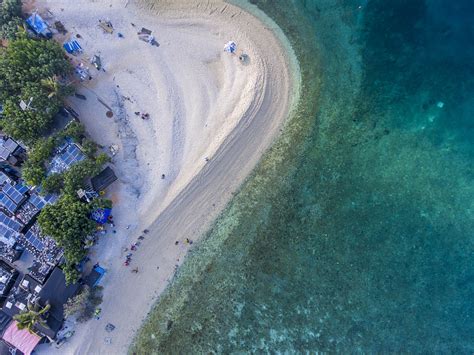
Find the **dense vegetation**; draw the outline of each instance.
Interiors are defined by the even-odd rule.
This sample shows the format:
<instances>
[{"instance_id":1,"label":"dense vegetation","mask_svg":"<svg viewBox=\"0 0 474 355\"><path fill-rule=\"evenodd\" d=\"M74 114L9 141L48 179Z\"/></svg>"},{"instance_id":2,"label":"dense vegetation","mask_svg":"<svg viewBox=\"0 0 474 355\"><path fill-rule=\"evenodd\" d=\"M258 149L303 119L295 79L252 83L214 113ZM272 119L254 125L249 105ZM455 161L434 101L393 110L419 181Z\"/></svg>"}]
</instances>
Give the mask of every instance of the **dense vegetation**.
<instances>
[{"instance_id":1,"label":"dense vegetation","mask_svg":"<svg viewBox=\"0 0 474 355\"><path fill-rule=\"evenodd\" d=\"M55 117L63 103L63 99L73 92L73 88L66 84L72 69L62 48L57 42L36 38L30 38L24 28L22 17L20 0L0 0L0 38L4 46L0 50L0 104L3 108L0 118L0 130L17 140L23 141L28 147L28 158L22 168L22 177L31 186L41 186L43 193L58 193L62 195L55 204L46 206L41 212L38 219L42 232L52 237L64 250L66 262L63 269L68 283L76 281L79 275L76 266L87 253L88 239L96 229L96 223L90 219L91 212L96 208L110 206L110 201L98 200L88 204L79 199L76 192L83 187L86 179L99 173L108 158L105 154L96 155L97 145L85 137L83 125L74 122L61 132L46 138L46 132L50 129ZM76 164L62 174L47 174L48 165L55 153L56 147L63 143L66 137L70 138L80 145L88 158Z\"/></svg>"},{"instance_id":2,"label":"dense vegetation","mask_svg":"<svg viewBox=\"0 0 474 355\"><path fill-rule=\"evenodd\" d=\"M78 322L85 322L93 317L97 306L102 302L102 286L97 286L90 288L89 286L85 285L79 294L69 299L64 306L64 316L67 317L75 315Z\"/></svg>"},{"instance_id":3,"label":"dense vegetation","mask_svg":"<svg viewBox=\"0 0 474 355\"><path fill-rule=\"evenodd\" d=\"M95 175L99 173L102 166L108 159L107 155L103 154L95 155L98 146L84 136L84 127L80 124L76 122L72 122L66 129L54 135L47 138L39 138L31 148L28 159L25 163L22 170L23 178L30 186L41 185L45 193L56 193L63 192L74 196L78 189L83 187L84 181L86 177ZM80 144L88 159L73 166L67 171L61 174L56 174L46 175L47 165L54 154L55 147L63 143L65 137L71 138L76 142Z\"/></svg>"},{"instance_id":4,"label":"dense vegetation","mask_svg":"<svg viewBox=\"0 0 474 355\"><path fill-rule=\"evenodd\" d=\"M52 237L64 250L66 263L63 269L68 283L77 281L79 274L75 266L87 255L86 247L88 237L92 235L96 227L96 223L90 219L91 212L100 207L111 207L111 201L98 199L88 204L78 198L77 190L84 187L85 178L98 174L108 159L108 155L102 154L97 156L91 155L86 159L76 164L61 174L46 175L47 164L51 160L55 147L63 141L65 137L73 138L79 142L85 142L94 147L92 151L96 150L95 144L84 137L83 126L78 123L72 123L63 131L53 136L38 140L31 150L29 157L23 168L23 177L30 184L41 185L45 192L61 193L61 197L55 204L46 206L41 212L38 219L42 232Z\"/></svg>"},{"instance_id":5,"label":"dense vegetation","mask_svg":"<svg viewBox=\"0 0 474 355\"><path fill-rule=\"evenodd\" d=\"M55 239L59 246L63 248L67 266L72 266L80 261L86 255L85 244L85 238L94 232L95 228L95 222L90 219L91 206L67 194L61 197L55 204L45 206L41 212L38 219L43 233L50 236ZM66 277L70 274L69 279L77 277L72 270L68 270Z\"/></svg>"},{"instance_id":6,"label":"dense vegetation","mask_svg":"<svg viewBox=\"0 0 474 355\"><path fill-rule=\"evenodd\" d=\"M21 16L21 0L4 0L0 5L0 38L11 40L15 38L17 34L22 27L23 23Z\"/></svg>"},{"instance_id":7,"label":"dense vegetation","mask_svg":"<svg viewBox=\"0 0 474 355\"><path fill-rule=\"evenodd\" d=\"M0 101L3 105L4 111L0 121L0 125L3 131L14 138L29 144L34 142L43 135L50 126L62 103L62 98L71 92L70 88L63 84L65 76L71 72L71 66L57 42L28 38L25 33L18 33L15 39L9 41L8 46L0 51ZM19 107L21 100L27 105L27 109Z\"/></svg>"}]
</instances>

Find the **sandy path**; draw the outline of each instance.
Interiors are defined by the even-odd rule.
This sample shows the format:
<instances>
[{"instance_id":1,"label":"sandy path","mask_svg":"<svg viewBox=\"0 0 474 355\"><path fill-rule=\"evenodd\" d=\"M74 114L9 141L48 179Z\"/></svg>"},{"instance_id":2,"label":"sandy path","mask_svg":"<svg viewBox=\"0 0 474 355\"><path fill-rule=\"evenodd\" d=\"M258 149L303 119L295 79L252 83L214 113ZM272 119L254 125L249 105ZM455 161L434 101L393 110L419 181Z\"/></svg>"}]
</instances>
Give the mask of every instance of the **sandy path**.
<instances>
[{"instance_id":1,"label":"sandy path","mask_svg":"<svg viewBox=\"0 0 474 355\"><path fill-rule=\"evenodd\" d=\"M298 69L293 54L278 28L255 9L251 8L264 22L238 7L218 1L171 1L154 6L128 1L106 1L76 0L71 8L69 0L43 0L36 3L40 10L49 9L54 19L60 19L72 35L80 34L84 53L76 59L87 63L87 57L100 53L106 72L98 72L89 64L94 79L85 83L80 91L88 100L71 99L71 104L79 114L89 133L96 141L105 146L118 144L119 152L112 161L120 181L107 192L114 201L115 234L110 231L102 238L92 254L108 271L103 283L105 288L101 319L77 326L75 336L58 351L50 347L39 347L43 353L112 354L126 353L129 343L159 294L164 290L189 248L184 238L195 240L208 228L278 134L299 89ZM123 247L132 244L146 227L151 231L134 254L131 267L122 266L124 255ZM237 57L223 52L223 45L232 38L249 57L249 63L241 63ZM153 47L137 39L136 31L143 26L153 30L161 47ZM124 38L103 33L97 26L98 19L109 19ZM142 120L134 115L135 111L150 112L151 120ZM115 116L111 119L105 117L106 109L97 97L111 107ZM105 331L106 323L112 323L116 328L111 334ZM136 266L139 274L130 273Z\"/></svg>"}]
</instances>

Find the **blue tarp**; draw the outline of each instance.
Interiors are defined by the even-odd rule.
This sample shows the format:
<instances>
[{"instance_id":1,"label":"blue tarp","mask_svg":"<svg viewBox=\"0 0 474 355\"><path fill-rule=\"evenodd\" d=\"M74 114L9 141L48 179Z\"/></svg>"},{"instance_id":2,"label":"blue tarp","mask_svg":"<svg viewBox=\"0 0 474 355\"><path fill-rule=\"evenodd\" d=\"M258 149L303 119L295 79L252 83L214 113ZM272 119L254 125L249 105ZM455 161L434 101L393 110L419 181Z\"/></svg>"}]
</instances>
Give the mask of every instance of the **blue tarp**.
<instances>
[{"instance_id":1,"label":"blue tarp","mask_svg":"<svg viewBox=\"0 0 474 355\"><path fill-rule=\"evenodd\" d=\"M31 29L38 35L42 35L48 37L52 35L46 23L41 17L41 16L35 13L33 13L26 21L26 22Z\"/></svg>"},{"instance_id":2,"label":"blue tarp","mask_svg":"<svg viewBox=\"0 0 474 355\"><path fill-rule=\"evenodd\" d=\"M107 208L99 208L94 211L93 211L90 218L98 223L102 224L106 223L111 213L111 209Z\"/></svg>"},{"instance_id":3,"label":"blue tarp","mask_svg":"<svg viewBox=\"0 0 474 355\"><path fill-rule=\"evenodd\" d=\"M94 287L98 285L100 281L103 277L106 271L105 269L99 266L96 266L92 269L99 275L98 277L94 283L93 286Z\"/></svg>"},{"instance_id":4,"label":"blue tarp","mask_svg":"<svg viewBox=\"0 0 474 355\"><path fill-rule=\"evenodd\" d=\"M105 274L107 270L98 265L95 265L89 274L90 275L87 275L85 279L85 283L91 287L94 287L98 285Z\"/></svg>"},{"instance_id":5,"label":"blue tarp","mask_svg":"<svg viewBox=\"0 0 474 355\"><path fill-rule=\"evenodd\" d=\"M71 41L64 43L63 47L69 54L73 54L73 53L82 51L82 48L76 40L71 40Z\"/></svg>"}]
</instances>

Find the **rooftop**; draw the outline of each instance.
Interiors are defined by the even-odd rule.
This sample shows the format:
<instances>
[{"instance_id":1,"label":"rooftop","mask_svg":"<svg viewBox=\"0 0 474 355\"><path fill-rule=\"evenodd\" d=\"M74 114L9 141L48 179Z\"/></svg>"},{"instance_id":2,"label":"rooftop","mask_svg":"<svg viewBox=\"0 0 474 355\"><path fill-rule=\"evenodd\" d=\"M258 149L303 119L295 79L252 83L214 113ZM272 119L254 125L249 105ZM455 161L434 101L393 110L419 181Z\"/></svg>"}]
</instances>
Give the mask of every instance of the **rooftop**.
<instances>
[{"instance_id":1,"label":"rooftop","mask_svg":"<svg viewBox=\"0 0 474 355\"><path fill-rule=\"evenodd\" d=\"M19 148L19 145L12 138L2 137L2 139L0 139L0 159L5 160L7 160L10 156L12 154L16 151L15 150Z\"/></svg>"},{"instance_id":2,"label":"rooftop","mask_svg":"<svg viewBox=\"0 0 474 355\"><path fill-rule=\"evenodd\" d=\"M92 186L95 191L102 191L106 189L112 183L117 180L117 177L114 172L111 168L107 166L104 170L97 175L95 177L91 178L91 182Z\"/></svg>"},{"instance_id":3,"label":"rooftop","mask_svg":"<svg viewBox=\"0 0 474 355\"><path fill-rule=\"evenodd\" d=\"M18 205L28 198L29 197L25 194L28 192L29 188L26 186L20 183L13 185L9 182L7 182L3 185L2 190L2 192L11 200Z\"/></svg>"},{"instance_id":4,"label":"rooftop","mask_svg":"<svg viewBox=\"0 0 474 355\"><path fill-rule=\"evenodd\" d=\"M0 185L2 185L7 182L10 182L11 184L12 181L9 176L2 171L0 171Z\"/></svg>"},{"instance_id":5,"label":"rooftop","mask_svg":"<svg viewBox=\"0 0 474 355\"><path fill-rule=\"evenodd\" d=\"M5 296L7 295L14 283L18 274L18 272L13 268L4 262L0 260L0 304L2 304Z\"/></svg>"},{"instance_id":6,"label":"rooftop","mask_svg":"<svg viewBox=\"0 0 474 355\"><path fill-rule=\"evenodd\" d=\"M77 163L87 158L75 143L67 142L57 148L56 153L51 162L48 171L48 175L56 173L61 173L68 170L72 166Z\"/></svg>"}]
</instances>

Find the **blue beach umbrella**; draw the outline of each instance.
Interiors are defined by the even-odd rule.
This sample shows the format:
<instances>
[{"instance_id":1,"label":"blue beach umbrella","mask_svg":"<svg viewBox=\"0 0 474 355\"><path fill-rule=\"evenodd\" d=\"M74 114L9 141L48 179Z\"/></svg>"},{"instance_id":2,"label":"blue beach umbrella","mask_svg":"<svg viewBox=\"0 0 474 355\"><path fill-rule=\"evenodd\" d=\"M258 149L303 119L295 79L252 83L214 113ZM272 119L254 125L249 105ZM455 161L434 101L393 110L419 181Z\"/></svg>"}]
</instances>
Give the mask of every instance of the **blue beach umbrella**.
<instances>
[{"instance_id":1,"label":"blue beach umbrella","mask_svg":"<svg viewBox=\"0 0 474 355\"><path fill-rule=\"evenodd\" d=\"M229 41L224 47L224 51L231 53L234 53L236 50L237 46L235 42L231 41Z\"/></svg>"}]
</instances>

